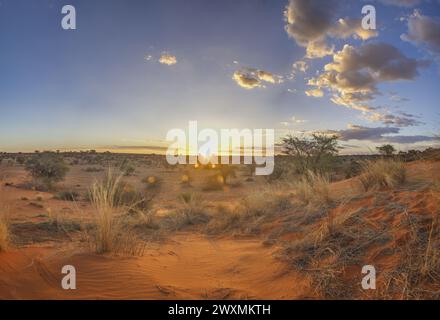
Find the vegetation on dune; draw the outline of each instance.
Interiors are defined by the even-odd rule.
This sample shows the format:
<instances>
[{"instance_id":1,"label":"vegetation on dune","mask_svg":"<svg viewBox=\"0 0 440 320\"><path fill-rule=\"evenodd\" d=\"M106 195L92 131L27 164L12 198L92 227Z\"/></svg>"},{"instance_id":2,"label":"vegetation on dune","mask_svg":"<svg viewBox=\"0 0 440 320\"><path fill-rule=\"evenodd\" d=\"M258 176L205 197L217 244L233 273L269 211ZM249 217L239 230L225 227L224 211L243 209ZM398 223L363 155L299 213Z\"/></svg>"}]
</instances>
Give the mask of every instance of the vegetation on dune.
<instances>
[{"instance_id":1,"label":"vegetation on dune","mask_svg":"<svg viewBox=\"0 0 440 320\"><path fill-rule=\"evenodd\" d=\"M405 182L406 178L406 171L404 165L400 160L390 159L382 159L375 161L367 161L363 163L361 176L360 174L359 179L364 189L367 191L374 188L395 187Z\"/></svg>"},{"instance_id":2,"label":"vegetation on dune","mask_svg":"<svg viewBox=\"0 0 440 320\"><path fill-rule=\"evenodd\" d=\"M294 185L295 189L295 194L302 203L308 205L312 205L317 206L330 204L332 200L330 194L330 181L327 175L318 173L314 173L310 170L308 173L303 175Z\"/></svg>"}]
</instances>

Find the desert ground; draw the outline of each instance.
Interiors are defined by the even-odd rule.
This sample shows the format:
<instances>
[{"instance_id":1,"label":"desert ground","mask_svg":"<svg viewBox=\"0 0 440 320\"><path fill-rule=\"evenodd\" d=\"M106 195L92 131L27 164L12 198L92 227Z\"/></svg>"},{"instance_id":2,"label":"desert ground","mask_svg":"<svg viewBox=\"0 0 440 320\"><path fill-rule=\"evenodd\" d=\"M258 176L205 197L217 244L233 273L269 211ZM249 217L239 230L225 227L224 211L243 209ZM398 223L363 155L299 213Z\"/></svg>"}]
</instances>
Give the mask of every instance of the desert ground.
<instances>
[{"instance_id":1,"label":"desert ground","mask_svg":"<svg viewBox=\"0 0 440 320\"><path fill-rule=\"evenodd\" d=\"M254 176L248 166L167 166L162 156L82 153L62 155L69 169L63 180L46 189L41 187L26 169L22 158L36 157L34 154L4 155L0 167L0 209L6 236L0 251L0 299L440 299L440 157L421 157L406 161L376 158L363 167L348 174L344 171L325 179L316 175L307 181L296 175L283 172L272 177ZM104 208L91 190L109 178L109 169L118 180L121 201ZM65 291L60 284L63 277L61 270L64 265L74 265L77 275L77 289ZM373 265L377 272L376 290L364 290L361 286L363 265ZM107 215L109 239L104 244L102 237L102 209ZM384 166L373 175L371 165L382 161ZM286 159L275 163L281 167L290 161Z\"/></svg>"}]
</instances>

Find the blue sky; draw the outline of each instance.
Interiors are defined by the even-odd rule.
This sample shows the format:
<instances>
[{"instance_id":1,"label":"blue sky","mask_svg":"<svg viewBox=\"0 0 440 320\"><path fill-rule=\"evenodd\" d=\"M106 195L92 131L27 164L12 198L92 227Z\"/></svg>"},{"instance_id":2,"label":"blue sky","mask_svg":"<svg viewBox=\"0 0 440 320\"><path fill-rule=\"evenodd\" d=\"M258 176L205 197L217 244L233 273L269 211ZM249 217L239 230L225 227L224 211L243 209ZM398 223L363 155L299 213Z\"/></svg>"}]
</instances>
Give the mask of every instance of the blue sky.
<instances>
[{"instance_id":1,"label":"blue sky","mask_svg":"<svg viewBox=\"0 0 440 320\"><path fill-rule=\"evenodd\" d=\"M221 128L275 128L278 135L319 130L338 133L352 152L361 152L377 144L388 142L398 143L400 149L433 145L432 134L439 131L440 117L438 106L440 72L438 38L435 32L440 14L440 3L435 0L385 0L369 1L377 10L377 34L363 39L356 34L345 34L336 27L338 19L362 19L361 9L366 1L310 1L308 5L299 0L147 1L47 1L1 0L0 8L0 151L31 151L37 149L107 148L120 146L126 149L160 145L169 129L187 127L189 120L198 120L200 127ZM318 86L310 84L309 80L327 79L326 66L335 62L334 57L346 45L361 56L371 49L380 58L382 51L392 45L399 53L392 56L386 67L398 65L416 68L411 75L380 75L368 57L364 57L362 69L338 71L338 75L372 75L374 79L372 86L355 89L374 94L374 98L362 101L362 106L368 105L368 111L362 111L351 101L342 105L334 102L334 97L347 94L347 86L320 81ZM61 29L61 7L66 4L75 5L77 17L77 30ZM308 46L318 43L333 47L333 53L318 57L307 57ZM319 25L315 19L328 19L331 25L314 32L310 38L307 29ZM293 17L303 16L301 9L312 14L304 21L290 21L284 12L289 7ZM170 65L158 62L161 57L175 57L176 63ZM291 66L300 60L308 67L305 73ZM307 96L308 90L319 90L323 97ZM331 7L315 15L313 9ZM410 31L410 24L420 27ZM258 77L261 71L269 78ZM350 85L350 94L357 93ZM409 35L403 41L401 34Z\"/></svg>"}]
</instances>

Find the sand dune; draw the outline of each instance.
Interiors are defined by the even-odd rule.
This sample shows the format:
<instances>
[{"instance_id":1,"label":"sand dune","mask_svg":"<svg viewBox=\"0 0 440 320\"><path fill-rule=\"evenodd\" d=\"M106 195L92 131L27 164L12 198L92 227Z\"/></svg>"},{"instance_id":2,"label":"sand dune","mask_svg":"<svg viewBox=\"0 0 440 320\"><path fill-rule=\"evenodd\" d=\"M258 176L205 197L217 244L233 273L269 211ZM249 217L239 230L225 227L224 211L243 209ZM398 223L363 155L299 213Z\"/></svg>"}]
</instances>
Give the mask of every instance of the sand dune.
<instances>
[{"instance_id":1,"label":"sand dune","mask_svg":"<svg viewBox=\"0 0 440 320\"><path fill-rule=\"evenodd\" d=\"M71 255L52 249L38 248L8 252L0 255L0 299L15 299L233 299L254 299L259 298L282 299L290 299L299 297L301 280L273 257L273 250L263 246L259 240L231 240L225 239L210 240L201 235L182 234L172 238L169 243L148 248L143 257L119 257L79 253ZM60 285L62 276L61 271L62 265L75 265L77 272L77 290L64 291Z\"/></svg>"}]
</instances>

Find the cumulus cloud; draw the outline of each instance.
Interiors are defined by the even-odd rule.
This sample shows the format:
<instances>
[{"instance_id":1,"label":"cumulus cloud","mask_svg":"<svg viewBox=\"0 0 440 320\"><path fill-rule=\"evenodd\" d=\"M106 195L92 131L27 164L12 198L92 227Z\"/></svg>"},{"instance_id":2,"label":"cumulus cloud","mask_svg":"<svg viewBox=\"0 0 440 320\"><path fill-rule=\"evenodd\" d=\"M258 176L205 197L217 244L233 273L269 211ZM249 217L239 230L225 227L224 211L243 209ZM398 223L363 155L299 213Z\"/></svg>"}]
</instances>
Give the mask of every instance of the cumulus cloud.
<instances>
[{"instance_id":1,"label":"cumulus cloud","mask_svg":"<svg viewBox=\"0 0 440 320\"><path fill-rule=\"evenodd\" d=\"M176 56L166 53L162 53L160 57L159 58L159 63L167 65L173 65L177 63L177 59Z\"/></svg>"},{"instance_id":2,"label":"cumulus cloud","mask_svg":"<svg viewBox=\"0 0 440 320\"><path fill-rule=\"evenodd\" d=\"M345 39L351 36L365 40L377 35L375 31L371 30L364 30L361 26L361 19L338 19L337 17L340 0L329 0L325 1L317 0L290 0L284 13L285 20L286 24L285 29L289 36L293 38L299 45L306 48L306 57L311 58L319 58L333 54L334 47L327 44L327 37L341 38Z\"/></svg>"},{"instance_id":3,"label":"cumulus cloud","mask_svg":"<svg viewBox=\"0 0 440 320\"><path fill-rule=\"evenodd\" d=\"M427 65L427 62L406 57L397 48L385 43L370 43L357 48L350 45L345 45L341 51L337 52L333 55L333 61L325 65L324 72L316 77L309 80L308 84L315 87L320 90L327 89L332 92L333 96L331 100L336 104L357 110L362 111L369 120L402 126L414 125L418 123L415 119L400 115L400 116L382 113L377 108L369 106L367 103L374 99L376 95L380 94L377 85L384 82L403 80L413 80L418 74L419 68Z\"/></svg>"},{"instance_id":4,"label":"cumulus cloud","mask_svg":"<svg viewBox=\"0 0 440 320\"><path fill-rule=\"evenodd\" d=\"M245 69L235 71L232 78L238 85L246 89L251 89L259 87L264 87L264 82L274 84L283 82L282 77L266 71L253 68L243 68Z\"/></svg>"},{"instance_id":5,"label":"cumulus cloud","mask_svg":"<svg viewBox=\"0 0 440 320\"><path fill-rule=\"evenodd\" d=\"M416 135L411 136L405 135L398 135L400 132L400 128L396 127L368 127L357 125L349 124L347 129L341 130L330 130L326 132L336 134L341 141L358 140L365 140L373 142L388 143L398 143L405 144L409 143L426 142L435 140L432 136Z\"/></svg>"},{"instance_id":6,"label":"cumulus cloud","mask_svg":"<svg viewBox=\"0 0 440 320\"><path fill-rule=\"evenodd\" d=\"M408 32L400 37L404 40L408 41L416 45L424 47L432 54L438 58L440 55L440 19L423 15L418 10L414 10L413 14L409 17L407 22L408 26Z\"/></svg>"}]
</instances>

